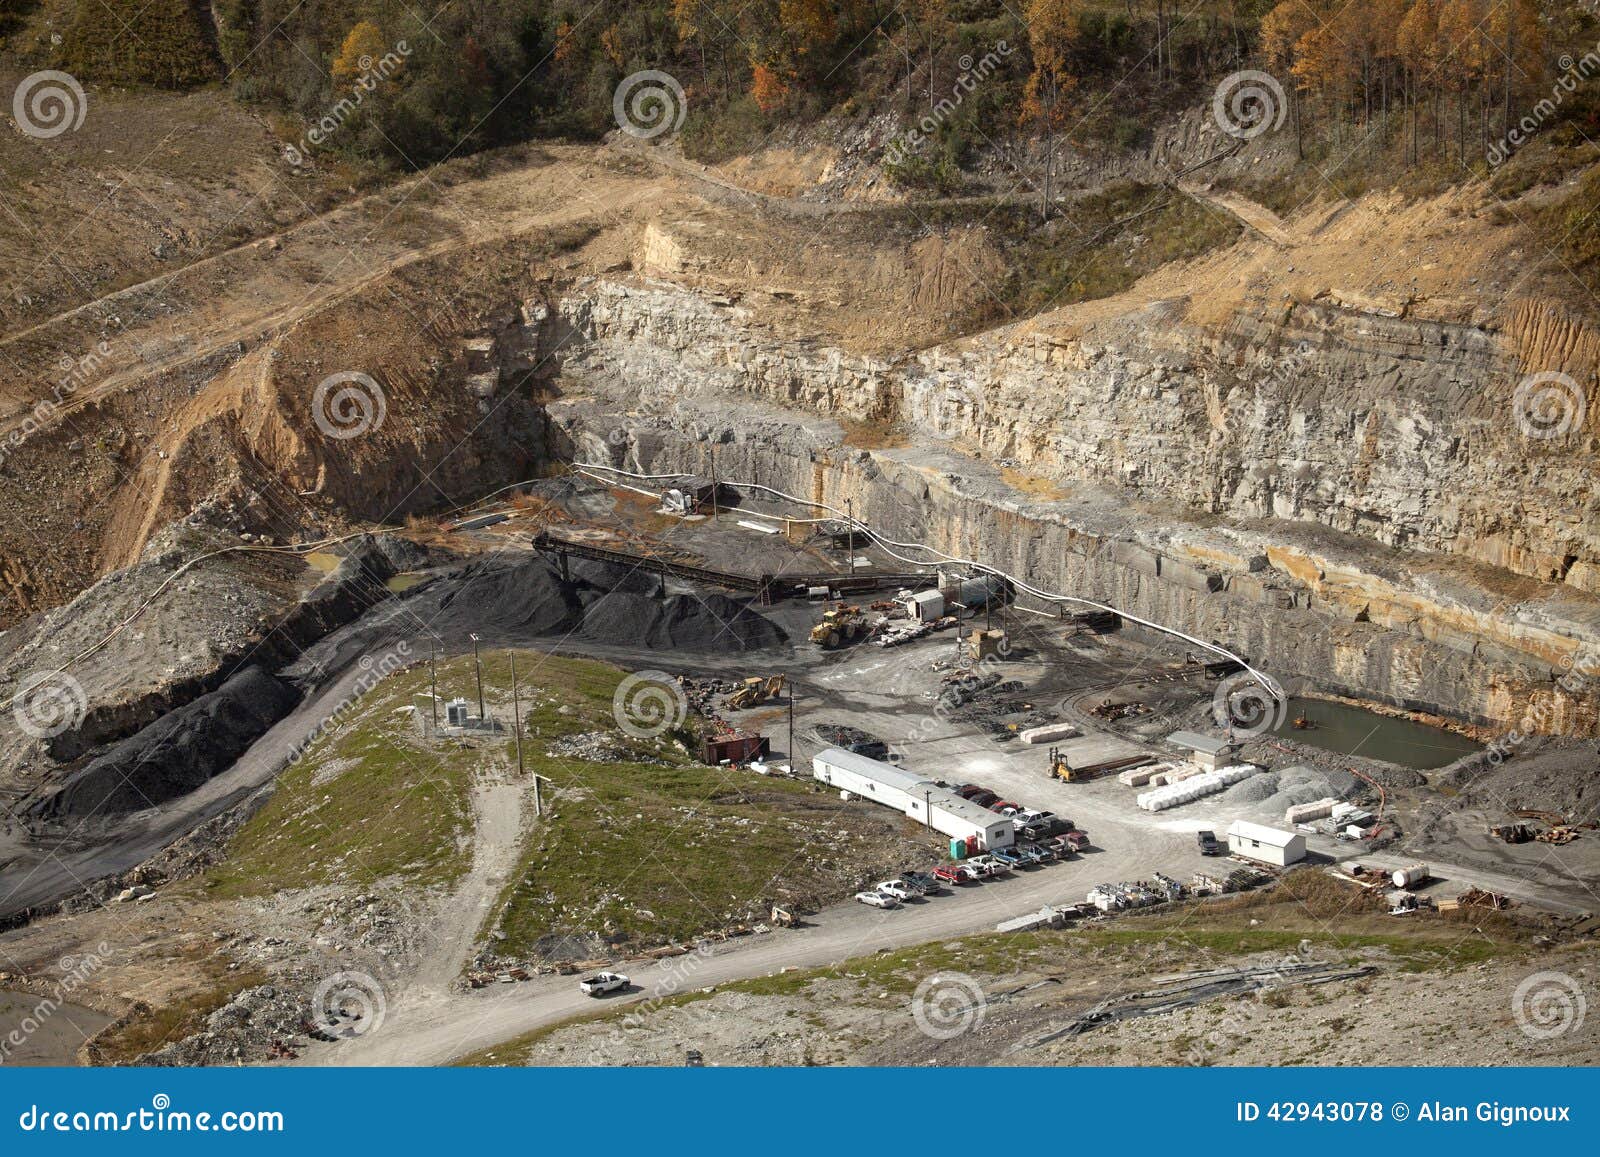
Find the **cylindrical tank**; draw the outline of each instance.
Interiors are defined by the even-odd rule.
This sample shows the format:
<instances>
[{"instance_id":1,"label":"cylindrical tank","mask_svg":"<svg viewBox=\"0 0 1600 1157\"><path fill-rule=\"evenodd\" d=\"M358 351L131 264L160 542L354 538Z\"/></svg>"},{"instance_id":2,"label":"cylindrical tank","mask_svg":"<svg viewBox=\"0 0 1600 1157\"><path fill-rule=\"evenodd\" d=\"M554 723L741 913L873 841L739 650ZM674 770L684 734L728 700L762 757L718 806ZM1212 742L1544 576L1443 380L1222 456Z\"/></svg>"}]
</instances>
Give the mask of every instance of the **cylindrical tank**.
<instances>
[{"instance_id":1,"label":"cylindrical tank","mask_svg":"<svg viewBox=\"0 0 1600 1157\"><path fill-rule=\"evenodd\" d=\"M947 607L953 604L959 604L969 613L984 609L990 602L1003 603L1008 601L1010 593L1005 580L996 575L984 574L976 577L964 579L955 583L941 586L940 592Z\"/></svg>"},{"instance_id":2,"label":"cylindrical tank","mask_svg":"<svg viewBox=\"0 0 1600 1157\"><path fill-rule=\"evenodd\" d=\"M1417 863L1406 867L1394 870L1391 877L1394 886L1398 888L1411 888L1429 879L1429 867L1425 864Z\"/></svg>"}]
</instances>

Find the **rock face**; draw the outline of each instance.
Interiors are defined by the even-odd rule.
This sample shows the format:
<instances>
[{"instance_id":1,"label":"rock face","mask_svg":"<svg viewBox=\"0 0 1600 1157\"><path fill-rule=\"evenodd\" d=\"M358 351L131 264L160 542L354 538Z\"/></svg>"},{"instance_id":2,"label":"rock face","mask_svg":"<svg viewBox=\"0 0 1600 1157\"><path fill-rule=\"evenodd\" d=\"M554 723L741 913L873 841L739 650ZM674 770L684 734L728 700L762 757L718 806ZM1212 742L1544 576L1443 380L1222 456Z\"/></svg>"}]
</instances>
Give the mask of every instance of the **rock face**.
<instances>
[{"instance_id":1,"label":"rock face","mask_svg":"<svg viewBox=\"0 0 1600 1157\"><path fill-rule=\"evenodd\" d=\"M1530 306L1519 313L1513 336L1465 325L1412 321L1316 301L1238 317L1221 333L1185 325L1181 302L1161 302L1063 334L1031 322L996 331L972 343L937 347L899 364L770 340L741 307L659 283L641 287L599 281L564 299L561 307L592 345L585 360L666 399L729 393L855 420L893 421L1062 482L1086 482L1171 506L1176 514L1307 522L1407 550L1455 555L1593 594L1600 593L1600 499L1595 486L1596 444L1582 427L1548 439L1524 433L1514 401L1526 347L1538 345L1544 364L1588 366L1570 376L1590 389L1600 353L1592 335Z\"/></svg>"},{"instance_id":2,"label":"rock face","mask_svg":"<svg viewBox=\"0 0 1600 1157\"><path fill-rule=\"evenodd\" d=\"M1013 571L1052 591L1097 598L1232 646L1283 679L1302 678L1321 688L1508 726L1532 716L1536 730L1592 735L1598 727L1593 678L1600 669L1600 602L1593 598L1600 555L1593 444L1582 427L1550 439L1525 434L1511 405L1525 353L1537 343L1556 365L1585 355L1587 336L1531 339L1464 325L1411 321L1324 300L1239 315L1220 331L1187 324L1181 302L1157 301L1068 329L1033 321L891 363L773 337L743 305L671 285L600 280L576 284L558 304L574 335L563 371L568 402L553 406L558 454L654 473L704 471L711 440L724 478L755 481L843 509L845 498L881 532ZM839 427L816 416L906 428L929 441L897 449L849 449ZM1062 496L1045 502L1010 484L1021 472ZM1552 326L1525 316L1518 324L1529 333Z\"/></svg>"}]
</instances>

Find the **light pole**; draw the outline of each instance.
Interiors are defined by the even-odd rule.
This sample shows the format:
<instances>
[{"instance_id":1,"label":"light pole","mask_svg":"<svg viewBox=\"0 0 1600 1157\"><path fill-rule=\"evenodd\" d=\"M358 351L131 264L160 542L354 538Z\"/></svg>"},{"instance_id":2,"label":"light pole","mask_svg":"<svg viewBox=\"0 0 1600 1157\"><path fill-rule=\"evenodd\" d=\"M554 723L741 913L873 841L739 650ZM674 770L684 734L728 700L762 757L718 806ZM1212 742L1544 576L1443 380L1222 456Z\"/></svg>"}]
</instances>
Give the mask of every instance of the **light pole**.
<instances>
[{"instance_id":1,"label":"light pole","mask_svg":"<svg viewBox=\"0 0 1600 1157\"><path fill-rule=\"evenodd\" d=\"M430 639L430 653L431 717L432 728L431 737L436 739L438 723L437 716L438 695L437 691L436 644Z\"/></svg>"},{"instance_id":2,"label":"light pole","mask_svg":"<svg viewBox=\"0 0 1600 1157\"><path fill-rule=\"evenodd\" d=\"M476 633L471 633L470 638L474 645L474 659L476 674L478 704L480 721L486 721L483 687L481 661L478 647L480 636Z\"/></svg>"},{"instance_id":3,"label":"light pole","mask_svg":"<svg viewBox=\"0 0 1600 1157\"><path fill-rule=\"evenodd\" d=\"M525 773L523 757L520 716L519 690L518 686L514 650L510 656L511 668L511 676L513 696L514 736L518 775L520 779Z\"/></svg>"},{"instance_id":4,"label":"light pole","mask_svg":"<svg viewBox=\"0 0 1600 1157\"><path fill-rule=\"evenodd\" d=\"M847 498L846 502L847 508L847 525L846 544L849 576L853 577L855 566L854 555L855 521L853 515L853 500Z\"/></svg>"}]
</instances>

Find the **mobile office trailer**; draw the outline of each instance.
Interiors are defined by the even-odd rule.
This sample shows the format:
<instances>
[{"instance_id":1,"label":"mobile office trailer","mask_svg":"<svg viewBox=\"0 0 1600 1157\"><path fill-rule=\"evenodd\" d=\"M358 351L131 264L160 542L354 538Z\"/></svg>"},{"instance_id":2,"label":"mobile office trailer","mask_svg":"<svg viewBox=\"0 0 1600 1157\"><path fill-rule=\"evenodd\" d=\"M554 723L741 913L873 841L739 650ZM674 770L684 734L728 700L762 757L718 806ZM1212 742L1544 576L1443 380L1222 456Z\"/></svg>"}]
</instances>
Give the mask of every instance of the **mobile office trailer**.
<instances>
[{"instance_id":1,"label":"mobile office trailer","mask_svg":"<svg viewBox=\"0 0 1600 1157\"><path fill-rule=\"evenodd\" d=\"M930 779L890 764L835 747L824 750L813 758L813 775L818 781L887 806L945 835L964 840L975 836L985 850L1010 846L1016 838L1011 820L961 798Z\"/></svg>"},{"instance_id":2,"label":"mobile office trailer","mask_svg":"<svg viewBox=\"0 0 1600 1157\"><path fill-rule=\"evenodd\" d=\"M1227 840L1230 853L1276 866L1287 866L1304 859L1307 853L1304 834L1291 833L1238 819L1227 829Z\"/></svg>"},{"instance_id":3,"label":"mobile office trailer","mask_svg":"<svg viewBox=\"0 0 1600 1157\"><path fill-rule=\"evenodd\" d=\"M1015 827L1009 817L1003 816L930 783L922 798L913 798L905 812L909 817L953 838L964 839L975 836L984 850L1008 847L1015 843Z\"/></svg>"}]
</instances>

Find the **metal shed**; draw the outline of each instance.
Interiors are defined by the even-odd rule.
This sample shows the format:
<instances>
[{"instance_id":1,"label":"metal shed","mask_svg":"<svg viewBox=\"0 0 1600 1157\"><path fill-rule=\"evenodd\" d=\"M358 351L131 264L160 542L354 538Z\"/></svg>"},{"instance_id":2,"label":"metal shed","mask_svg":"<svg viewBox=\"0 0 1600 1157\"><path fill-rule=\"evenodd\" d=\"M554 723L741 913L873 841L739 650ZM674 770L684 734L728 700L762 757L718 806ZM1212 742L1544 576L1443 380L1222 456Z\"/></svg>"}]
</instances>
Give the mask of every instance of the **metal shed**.
<instances>
[{"instance_id":1,"label":"metal shed","mask_svg":"<svg viewBox=\"0 0 1600 1157\"><path fill-rule=\"evenodd\" d=\"M1238 819L1227 829L1227 840L1230 853L1276 866L1286 866L1303 860L1306 855L1306 844L1304 835L1287 832Z\"/></svg>"}]
</instances>

